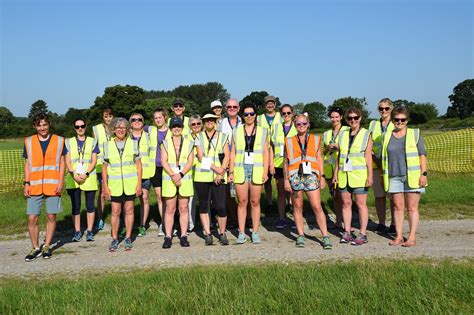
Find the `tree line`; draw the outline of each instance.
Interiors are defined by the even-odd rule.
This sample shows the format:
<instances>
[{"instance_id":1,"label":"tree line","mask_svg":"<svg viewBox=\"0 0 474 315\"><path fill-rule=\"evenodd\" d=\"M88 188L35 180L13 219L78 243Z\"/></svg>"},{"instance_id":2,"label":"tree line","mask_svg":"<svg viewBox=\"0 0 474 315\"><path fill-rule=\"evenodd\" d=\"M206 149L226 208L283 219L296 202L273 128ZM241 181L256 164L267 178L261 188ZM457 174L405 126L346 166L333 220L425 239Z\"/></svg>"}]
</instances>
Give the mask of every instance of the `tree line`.
<instances>
[{"instance_id":1,"label":"tree line","mask_svg":"<svg viewBox=\"0 0 474 315\"><path fill-rule=\"evenodd\" d=\"M151 114L155 108L160 107L170 108L176 98L182 99L186 106L186 116L194 113L201 114L209 111L211 101L220 100L223 104L231 96L220 82L209 82L204 84L196 84L179 86L171 90L153 90L147 91L138 86L130 85L117 85L105 88L103 95L96 97L93 105L87 109L69 108L65 114L58 114L50 111L45 100L38 100L31 105L28 117L15 117L7 107L0 107L0 138L12 138L23 137L31 134L31 119L37 112L42 111L50 114L54 132L67 136L72 136L74 132L71 127L76 118L85 118L90 126L100 122L102 109L106 107L111 107L117 117L129 117L131 113L138 112L145 116L147 123L151 124ZM394 106L403 105L411 110L411 125L421 125L439 118L466 118L474 116L474 79L467 79L454 86L453 93L448 97L451 103L444 115L440 116L435 104L429 103L416 103L408 100L400 99L394 101ZM370 112L365 96L361 98L349 96L337 99L327 106L318 101L293 104L295 113L308 112L312 126L321 129L331 127L327 116L328 107L337 106L346 109L350 107L357 107L363 110L364 116L363 124L368 124ZM241 100L241 104L252 103L256 105L259 113L264 113L263 105L265 96L270 94L266 91L253 91ZM281 105L279 98L277 98L277 106Z\"/></svg>"}]
</instances>

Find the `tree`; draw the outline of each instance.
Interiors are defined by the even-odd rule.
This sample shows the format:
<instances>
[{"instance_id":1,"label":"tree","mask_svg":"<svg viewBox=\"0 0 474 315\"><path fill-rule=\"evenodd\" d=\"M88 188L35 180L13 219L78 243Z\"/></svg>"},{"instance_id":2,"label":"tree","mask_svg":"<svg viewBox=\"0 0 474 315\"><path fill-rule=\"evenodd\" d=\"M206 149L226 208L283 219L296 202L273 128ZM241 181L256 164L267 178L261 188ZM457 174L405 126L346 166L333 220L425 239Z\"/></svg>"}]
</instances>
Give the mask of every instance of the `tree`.
<instances>
[{"instance_id":1,"label":"tree","mask_svg":"<svg viewBox=\"0 0 474 315\"><path fill-rule=\"evenodd\" d=\"M176 97L168 96L166 97L161 97L153 99L148 99L142 104L135 107L134 111L140 113L144 115L145 119L149 124L153 124L152 115L154 110L159 107L165 108L168 112L168 114L172 116L171 107ZM187 99L182 99L185 105L186 109L184 114L187 116L194 114L203 114L192 110L192 108L196 108L199 106L192 101L186 100Z\"/></svg>"},{"instance_id":2,"label":"tree","mask_svg":"<svg viewBox=\"0 0 474 315\"><path fill-rule=\"evenodd\" d=\"M257 113L259 114L264 113L265 110L264 105L264 98L269 95L269 93L265 91L253 91L248 95L243 98L240 102L240 105L251 104L255 105L257 109ZM281 104L281 103L278 97L276 97L276 105L278 108Z\"/></svg>"},{"instance_id":3,"label":"tree","mask_svg":"<svg viewBox=\"0 0 474 315\"><path fill-rule=\"evenodd\" d=\"M411 101L405 100L396 100L393 102L394 108L402 106L408 109L410 113L410 122L413 124L422 124L434 119L438 117L438 111L435 105L431 103L416 103Z\"/></svg>"},{"instance_id":4,"label":"tree","mask_svg":"<svg viewBox=\"0 0 474 315\"><path fill-rule=\"evenodd\" d=\"M38 100L32 104L29 111L28 118L31 119L38 113L41 112L48 114L50 114L48 107L46 102L42 100Z\"/></svg>"},{"instance_id":5,"label":"tree","mask_svg":"<svg viewBox=\"0 0 474 315\"><path fill-rule=\"evenodd\" d=\"M352 97L348 96L350 97L345 97L337 99L333 102L333 107L338 107L343 108L344 112L351 107L355 107L361 109L363 114L363 118L361 122L361 126L362 125L368 124L370 120L369 115L370 117L370 112L367 108L367 102L365 98L356 98Z\"/></svg>"},{"instance_id":6,"label":"tree","mask_svg":"<svg viewBox=\"0 0 474 315\"><path fill-rule=\"evenodd\" d=\"M80 118L84 119L88 119L86 117L86 109L83 109L69 108L65 114L63 119L65 124L69 126L73 124L75 120Z\"/></svg>"},{"instance_id":7,"label":"tree","mask_svg":"<svg viewBox=\"0 0 474 315\"><path fill-rule=\"evenodd\" d=\"M473 115L474 111L474 79L468 79L461 82L453 88L453 94L449 95L449 99L452 105L448 107L447 112L447 117L454 117L465 118Z\"/></svg>"},{"instance_id":8,"label":"tree","mask_svg":"<svg viewBox=\"0 0 474 315\"><path fill-rule=\"evenodd\" d=\"M14 122L14 117L10 110L7 108L2 106L1 108L0 106L0 125L8 126L9 125Z\"/></svg>"},{"instance_id":9,"label":"tree","mask_svg":"<svg viewBox=\"0 0 474 315\"><path fill-rule=\"evenodd\" d=\"M307 103L304 107L303 112L309 113L308 114L308 116L310 120L311 129L318 128L326 128L328 125L326 119L326 107L320 102L315 102Z\"/></svg>"},{"instance_id":10,"label":"tree","mask_svg":"<svg viewBox=\"0 0 474 315\"><path fill-rule=\"evenodd\" d=\"M295 116L303 112L304 110L304 106L306 105L302 102L298 102L300 103L295 104L293 107L294 114Z\"/></svg>"}]
</instances>

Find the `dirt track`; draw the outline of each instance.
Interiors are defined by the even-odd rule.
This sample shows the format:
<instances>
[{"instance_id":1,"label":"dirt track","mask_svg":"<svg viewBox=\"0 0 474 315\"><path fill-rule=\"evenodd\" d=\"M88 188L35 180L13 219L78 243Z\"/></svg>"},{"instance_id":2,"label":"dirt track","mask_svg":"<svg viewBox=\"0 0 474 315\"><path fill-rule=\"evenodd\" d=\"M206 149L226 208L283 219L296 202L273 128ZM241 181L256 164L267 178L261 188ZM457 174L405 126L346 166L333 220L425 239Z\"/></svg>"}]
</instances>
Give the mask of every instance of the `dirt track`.
<instances>
[{"instance_id":1,"label":"dirt track","mask_svg":"<svg viewBox=\"0 0 474 315\"><path fill-rule=\"evenodd\" d=\"M173 238L173 248L166 250L161 249L162 237L158 238L156 226L151 227L145 237L135 239L133 251L125 252L122 247L117 253L108 253L108 246L111 240L109 227L97 234L95 242L86 242L84 237L80 243L69 243L70 235L65 235L55 240L60 239L50 260L39 259L28 263L23 260L31 247L29 239L0 241L0 276L27 277L42 274L62 273L72 275L85 271L108 271L143 268L162 268L193 265L257 263L268 262L299 262L341 260L372 257L397 258L410 257L452 258L457 259L474 257L474 220L455 220L451 221L425 221L420 223L416 247L408 248L388 246L388 238L368 232L369 243L359 247L339 243L338 233L334 231L331 237L334 246L333 250L324 251L317 240L321 239L320 231L306 226L307 239L306 248L295 248L294 234L288 229L283 232L265 228L261 229L262 244L256 245L249 242L242 245L235 245L235 230L228 234L231 246L220 246L215 238L215 246L206 247L202 238L193 233L189 237L191 248L180 248L178 238ZM263 224L268 227L272 225Z\"/></svg>"}]
</instances>

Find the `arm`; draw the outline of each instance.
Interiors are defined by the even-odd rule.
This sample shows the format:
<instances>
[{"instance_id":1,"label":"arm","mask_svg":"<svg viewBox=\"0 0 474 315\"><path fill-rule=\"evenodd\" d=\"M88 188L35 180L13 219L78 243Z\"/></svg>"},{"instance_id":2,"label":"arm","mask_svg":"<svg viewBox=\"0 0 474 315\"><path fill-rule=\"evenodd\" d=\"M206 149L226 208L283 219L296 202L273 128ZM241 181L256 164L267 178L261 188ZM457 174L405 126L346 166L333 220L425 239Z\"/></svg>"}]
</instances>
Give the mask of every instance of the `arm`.
<instances>
[{"instance_id":1,"label":"arm","mask_svg":"<svg viewBox=\"0 0 474 315\"><path fill-rule=\"evenodd\" d=\"M59 172L60 180L55 192L56 192L57 195L61 195L61 193L63 189L64 184L65 168L66 168L64 155L63 154L60 158L60 163Z\"/></svg>"},{"instance_id":2,"label":"arm","mask_svg":"<svg viewBox=\"0 0 474 315\"><path fill-rule=\"evenodd\" d=\"M30 195L30 186L29 181L30 171L28 164L28 160L26 158L24 166L24 182L28 182L24 184L24 195L25 197L29 197Z\"/></svg>"},{"instance_id":3,"label":"arm","mask_svg":"<svg viewBox=\"0 0 474 315\"><path fill-rule=\"evenodd\" d=\"M339 160L340 150L338 150L337 155L335 167L333 175L332 183L334 188L337 185L338 181L338 176L339 164Z\"/></svg>"},{"instance_id":4,"label":"arm","mask_svg":"<svg viewBox=\"0 0 474 315\"><path fill-rule=\"evenodd\" d=\"M111 198L111 193L109 188L108 187L108 181L107 183L108 177L108 163L104 161L103 165L102 166L102 192L106 200L110 200Z\"/></svg>"},{"instance_id":5,"label":"arm","mask_svg":"<svg viewBox=\"0 0 474 315\"><path fill-rule=\"evenodd\" d=\"M365 152L365 156L367 168L368 176L366 184L366 187L368 187L372 186L373 180L373 171L372 164L373 166L372 155L372 149L373 145L372 136L370 135L368 140L367 147Z\"/></svg>"},{"instance_id":6,"label":"arm","mask_svg":"<svg viewBox=\"0 0 474 315\"><path fill-rule=\"evenodd\" d=\"M420 161L420 169L421 173L422 174L427 171L427 162L426 155L419 155ZM425 176L421 175L419 183L420 187L426 187L428 183L427 178L427 176Z\"/></svg>"},{"instance_id":7,"label":"arm","mask_svg":"<svg viewBox=\"0 0 474 315\"><path fill-rule=\"evenodd\" d=\"M188 158L187 162L185 166L181 172L181 173L185 174L189 172L192 169L194 160L194 156L193 152L191 152L188 157Z\"/></svg>"},{"instance_id":8,"label":"arm","mask_svg":"<svg viewBox=\"0 0 474 315\"><path fill-rule=\"evenodd\" d=\"M138 196L138 197L142 195L142 166L141 159L138 158L135 162L137 170L137 174L138 180L136 190L136 196Z\"/></svg>"}]
</instances>

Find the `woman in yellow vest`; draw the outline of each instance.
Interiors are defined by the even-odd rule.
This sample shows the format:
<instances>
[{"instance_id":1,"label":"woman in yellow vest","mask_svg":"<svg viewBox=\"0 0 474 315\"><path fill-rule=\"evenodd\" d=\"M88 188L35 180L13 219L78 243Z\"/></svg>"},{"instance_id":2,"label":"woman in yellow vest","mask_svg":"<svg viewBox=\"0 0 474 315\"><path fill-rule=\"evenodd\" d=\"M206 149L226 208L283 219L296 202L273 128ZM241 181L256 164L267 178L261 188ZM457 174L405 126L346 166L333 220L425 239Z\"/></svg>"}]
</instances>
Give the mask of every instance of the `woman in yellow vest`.
<instances>
[{"instance_id":1,"label":"woman in yellow vest","mask_svg":"<svg viewBox=\"0 0 474 315\"><path fill-rule=\"evenodd\" d=\"M75 231L72 241L79 242L82 237L80 221L81 199L81 191L84 191L86 204L87 216L87 222L86 241L94 241L93 227L94 223L95 213L94 203L95 199L95 194L98 189L97 177L95 168L98 150L97 141L91 137L86 137L86 120L80 118L75 120L73 124L77 136L66 139L65 144L67 152L65 161L68 172L66 176L66 189L71 199L72 218Z\"/></svg>"},{"instance_id":2,"label":"woman in yellow vest","mask_svg":"<svg viewBox=\"0 0 474 315\"><path fill-rule=\"evenodd\" d=\"M217 214L218 218L219 236L219 240L222 245L229 245L226 233L227 214L225 201L226 187L226 171L230 157L227 136L216 130L218 116L208 113L202 117L204 124L204 131L199 133L196 143L195 141L198 157L194 172L194 180L197 196L199 200L199 211L201 221L205 235L205 246L213 245L213 240L210 228L210 218L209 214L210 208L210 201Z\"/></svg>"},{"instance_id":3,"label":"woman in yellow vest","mask_svg":"<svg viewBox=\"0 0 474 315\"><path fill-rule=\"evenodd\" d=\"M176 209L176 205L178 202L180 218L180 243L182 247L189 247L189 243L187 239L188 217L188 205L189 197L194 195L192 175L191 171L194 160L194 142L182 135L183 127L183 121L177 117L173 117L170 121L171 133L171 137L164 140L161 146L161 155L163 171L162 196L165 198L166 208L164 220L165 222L165 236L163 246L166 249L171 247L172 243L172 233L174 222L174 216Z\"/></svg>"},{"instance_id":4,"label":"woman in yellow vest","mask_svg":"<svg viewBox=\"0 0 474 315\"><path fill-rule=\"evenodd\" d=\"M366 233L368 222L368 209L366 204L368 189L372 184L372 141L369 130L360 127L360 123L362 119L362 111L358 108L348 108L345 114L346 121L350 128L341 132L339 138L339 152L333 177L333 184L338 183L341 192L342 206L342 211L344 226L344 232L340 242L355 245L362 245L368 242ZM358 236L354 238L351 231L352 211L352 199L354 196L359 212L360 232Z\"/></svg>"},{"instance_id":5,"label":"woman in yellow vest","mask_svg":"<svg viewBox=\"0 0 474 315\"><path fill-rule=\"evenodd\" d=\"M332 183L332 180L336 163L338 151L338 142L340 133L349 128L346 126L342 126L343 110L339 107L331 107L328 112L329 117L332 125L332 128L323 133L323 143L324 165L324 170L325 178L328 183ZM337 185L331 184L329 188L333 199L333 207L336 218L335 224L338 228L342 228L342 204L340 192Z\"/></svg>"},{"instance_id":6,"label":"woman in yellow vest","mask_svg":"<svg viewBox=\"0 0 474 315\"><path fill-rule=\"evenodd\" d=\"M241 114L244 124L234 129L232 144L229 177L229 181L235 183L238 200L238 218L239 232L237 244L244 244L247 240L245 233L245 225L247 213L247 206L250 195L251 212L253 230L252 233L252 242L256 244L261 243L261 239L258 233L260 222L260 197L263 185L266 181L268 177L269 159L269 143L267 129L256 125L256 107L252 104L245 104L241 110Z\"/></svg>"},{"instance_id":7,"label":"woman in yellow vest","mask_svg":"<svg viewBox=\"0 0 474 315\"><path fill-rule=\"evenodd\" d=\"M111 227L112 241L108 251L115 252L119 247L118 233L120 216L122 209L122 204L125 214L125 220L126 234L124 240L124 246L125 250L130 250L133 246L131 241L134 219L134 199L142 194L142 189L141 185L142 177L142 165L137 141L130 138L129 133L130 126L127 120L123 118L114 118L110 126L115 136L104 145L104 161L102 169L103 185L104 194L107 200L111 200L112 206Z\"/></svg>"},{"instance_id":8,"label":"woman in yellow vest","mask_svg":"<svg viewBox=\"0 0 474 315\"><path fill-rule=\"evenodd\" d=\"M200 116L194 113L189 119L189 129L192 132L186 135L190 140L194 142L194 160L193 167L191 171L191 175L193 178L195 167L198 161L197 156L196 145L196 141L199 135L203 129L203 123ZM196 216L197 200L194 196L190 196L188 204L189 217L188 228L188 234L194 230L196 220L195 219ZM194 191L196 191L196 186L194 182Z\"/></svg>"},{"instance_id":9,"label":"woman in yellow vest","mask_svg":"<svg viewBox=\"0 0 474 315\"><path fill-rule=\"evenodd\" d=\"M405 247L416 246L416 231L419 221L419 216L418 207L421 193L424 193L427 185L427 167L426 152L419 129L406 128L409 118L409 110L405 107L398 107L393 110L391 115L394 126L393 131L384 138L382 150L382 166L384 187L386 192L391 194L395 209L394 214L396 234L395 239L389 242L389 245L401 245ZM408 211L409 233L407 240L403 241L403 227L405 204Z\"/></svg>"},{"instance_id":10,"label":"woman in yellow vest","mask_svg":"<svg viewBox=\"0 0 474 315\"><path fill-rule=\"evenodd\" d=\"M316 135L308 133L310 125L308 117L302 113L295 118L295 124L297 131L297 135L285 138L285 159L284 163L285 189L289 192L291 192L295 225L298 233L296 241L296 247L305 247L303 215L303 191L308 198L316 218L319 227L323 236L323 249L332 249L332 245L328 233L326 223L326 218L321 205L320 189L325 187L324 171L320 147L320 137Z\"/></svg>"}]
</instances>

